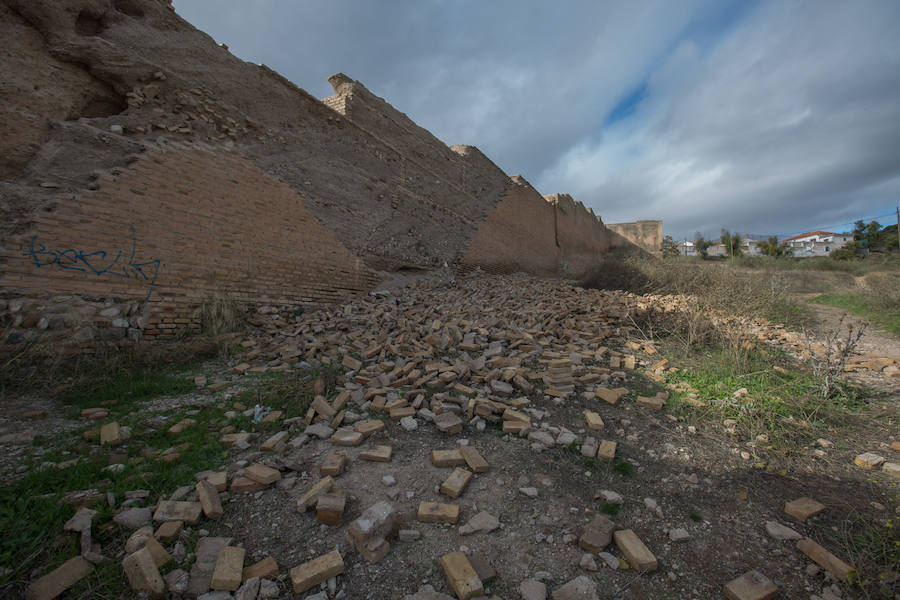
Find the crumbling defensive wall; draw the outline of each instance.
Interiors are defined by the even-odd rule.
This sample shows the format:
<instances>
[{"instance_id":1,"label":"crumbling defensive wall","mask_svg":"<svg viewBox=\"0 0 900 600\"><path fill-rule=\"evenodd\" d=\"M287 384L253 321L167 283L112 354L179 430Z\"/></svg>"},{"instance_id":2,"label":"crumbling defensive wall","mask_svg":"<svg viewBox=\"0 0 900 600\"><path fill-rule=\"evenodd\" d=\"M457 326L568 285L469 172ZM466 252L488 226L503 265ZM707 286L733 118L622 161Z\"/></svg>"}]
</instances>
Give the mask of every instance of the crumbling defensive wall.
<instances>
[{"instance_id":1,"label":"crumbling defensive wall","mask_svg":"<svg viewBox=\"0 0 900 600\"><path fill-rule=\"evenodd\" d=\"M661 220L641 220L633 222L606 224L607 228L617 235L612 245L614 248L626 246L635 245L650 254L656 256L661 256L663 236L663 226Z\"/></svg>"},{"instance_id":2,"label":"crumbling defensive wall","mask_svg":"<svg viewBox=\"0 0 900 600\"><path fill-rule=\"evenodd\" d=\"M330 78L336 94L321 102L265 66L245 63L179 17L166 0L0 0L0 58L4 65L0 110L0 340L6 347L38 338L74 342L169 337L200 326L200 306L218 296L251 303L300 305L330 302L371 289L379 281L378 271L439 268L445 263L461 270L479 267L492 272L524 271L544 275L578 276L596 264L615 238L595 215L564 194L544 198L521 178L510 178L473 146L447 146L358 82L340 74Z\"/></svg>"}]
</instances>

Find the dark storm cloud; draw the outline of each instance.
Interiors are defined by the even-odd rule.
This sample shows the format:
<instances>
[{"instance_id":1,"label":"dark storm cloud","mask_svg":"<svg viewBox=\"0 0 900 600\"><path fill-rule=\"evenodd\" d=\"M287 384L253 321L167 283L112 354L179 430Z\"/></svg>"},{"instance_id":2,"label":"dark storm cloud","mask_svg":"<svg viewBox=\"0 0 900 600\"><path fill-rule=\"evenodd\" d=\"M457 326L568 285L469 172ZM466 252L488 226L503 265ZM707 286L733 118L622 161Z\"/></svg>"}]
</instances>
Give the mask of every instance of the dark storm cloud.
<instances>
[{"instance_id":1,"label":"dark storm cloud","mask_svg":"<svg viewBox=\"0 0 900 600\"><path fill-rule=\"evenodd\" d=\"M320 98L332 93L325 78L338 70L358 79L447 143L476 144L508 173L521 173L544 193L570 192L609 222L662 217L667 232L683 238L698 230L710 236L723 227L744 232L773 233L823 227L889 211L900 192L900 5L892 2L611 2L533 3L417 0L388 2L176 0L177 12L246 60L267 64Z\"/></svg>"}]
</instances>

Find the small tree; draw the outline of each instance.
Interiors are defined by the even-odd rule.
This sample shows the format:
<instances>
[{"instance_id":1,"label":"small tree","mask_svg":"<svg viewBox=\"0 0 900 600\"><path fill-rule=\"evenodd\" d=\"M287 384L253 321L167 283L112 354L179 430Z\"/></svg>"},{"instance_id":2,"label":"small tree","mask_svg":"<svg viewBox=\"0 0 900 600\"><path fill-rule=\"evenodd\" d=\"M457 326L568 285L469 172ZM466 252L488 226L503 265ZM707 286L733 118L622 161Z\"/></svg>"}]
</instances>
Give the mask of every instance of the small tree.
<instances>
[{"instance_id":1,"label":"small tree","mask_svg":"<svg viewBox=\"0 0 900 600\"><path fill-rule=\"evenodd\" d=\"M679 249L677 244L674 240L671 235L666 235L662 241L661 250L663 257L673 256L677 256L680 254Z\"/></svg>"},{"instance_id":2,"label":"small tree","mask_svg":"<svg viewBox=\"0 0 900 600\"><path fill-rule=\"evenodd\" d=\"M863 244L860 241L854 240L843 245L843 246L832 251L829 255L832 259L839 260L846 260L859 258L859 254Z\"/></svg>"},{"instance_id":3,"label":"small tree","mask_svg":"<svg viewBox=\"0 0 900 600\"><path fill-rule=\"evenodd\" d=\"M853 237L854 241L860 242L860 247L872 249L878 247L880 239L880 235L881 225L876 221L872 221L867 224L860 220L854 223Z\"/></svg>"},{"instance_id":4,"label":"small tree","mask_svg":"<svg viewBox=\"0 0 900 600\"><path fill-rule=\"evenodd\" d=\"M697 232L695 236L695 241L694 243L697 253L704 259L708 257L708 248L714 244L714 242L710 240L705 240L703 236L698 232Z\"/></svg>"},{"instance_id":5,"label":"small tree","mask_svg":"<svg viewBox=\"0 0 900 600\"><path fill-rule=\"evenodd\" d=\"M740 247L743 240L739 234L732 234L727 230L723 228L720 240L729 256L733 258L743 256L743 253Z\"/></svg>"},{"instance_id":6,"label":"small tree","mask_svg":"<svg viewBox=\"0 0 900 600\"><path fill-rule=\"evenodd\" d=\"M762 254L767 256L778 257L784 256L786 252L786 247L780 244L776 236L771 236L766 240L757 241L757 246Z\"/></svg>"}]
</instances>

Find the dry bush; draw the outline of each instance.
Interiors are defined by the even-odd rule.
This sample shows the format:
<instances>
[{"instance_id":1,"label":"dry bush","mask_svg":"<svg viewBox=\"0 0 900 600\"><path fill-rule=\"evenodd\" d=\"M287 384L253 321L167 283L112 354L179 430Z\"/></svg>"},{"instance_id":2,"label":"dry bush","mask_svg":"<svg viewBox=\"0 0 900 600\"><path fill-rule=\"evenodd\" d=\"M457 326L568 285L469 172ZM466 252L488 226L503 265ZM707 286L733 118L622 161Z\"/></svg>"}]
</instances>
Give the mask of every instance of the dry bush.
<instances>
[{"instance_id":1,"label":"dry bush","mask_svg":"<svg viewBox=\"0 0 900 600\"><path fill-rule=\"evenodd\" d=\"M201 331L206 335L214 336L235 331L243 325L244 320L241 308L226 292L217 291L203 302L198 310L201 323Z\"/></svg>"},{"instance_id":2,"label":"dry bush","mask_svg":"<svg viewBox=\"0 0 900 600\"><path fill-rule=\"evenodd\" d=\"M677 344L681 351L688 354L714 347L721 349L731 371L737 375L749 370L750 357L754 342L739 321L746 317L766 316L778 320L786 320L792 309L791 297L783 280L774 273L762 273L736 269L724 263L671 260L662 261L626 258L607 262L602 270L593 273L583 282L585 286L606 289L622 289L638 294L673 295L677 310L662 310L651 308L631 314L632 324L647 338L663 337Z\"/></svg>"},{"instance_id":3,"label":"dry bush","mask_svg":"<svg viewBox=\"0 0 900 600\"><path fill-rule=\"evenodd\" d=\"M819 385L819 390L823 399L827 399L834 395L839 385L845 380L845 367L848 360L857 347L866 328L866 324L855 327L851 324L844 325L844 319L842 316L835 330L820 331L817 338L824 348L818 352L812 345L813 336L806 333L806 352L811 370Z\"/></svg>"},{"instance_id":4,"label":"dry bush","mask_svg":"<svg viewBox=\"0 0 900 600\"><path fill-rule=\"evenodd\" d=\"M900 273L894 272L878 272L867 275L863 280L863 284L866 289L865 294L868 301L876 310L881 311L887 314L893 313L894 314L900 313Z\"/></svg>"}]
</instances>

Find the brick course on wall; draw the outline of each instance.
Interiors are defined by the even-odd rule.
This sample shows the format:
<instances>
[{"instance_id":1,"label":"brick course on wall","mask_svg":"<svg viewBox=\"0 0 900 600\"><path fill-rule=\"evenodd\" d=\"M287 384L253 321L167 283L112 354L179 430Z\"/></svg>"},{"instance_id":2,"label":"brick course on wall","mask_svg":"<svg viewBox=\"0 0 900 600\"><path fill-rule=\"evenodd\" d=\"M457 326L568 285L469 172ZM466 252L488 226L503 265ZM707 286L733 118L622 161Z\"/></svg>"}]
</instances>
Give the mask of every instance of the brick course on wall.
<instances>
[{"instance_id":1,"label":"brick course on wall","mask_svg":"<svg viewBox=\"0 0 900 600\"><path fill-rule=\"evenodd\" d=\"M544 198L522 178L513 176L513 188L501 199L496 208L481 225L457 267L463 272L478 267L489 272L500 273L520 271L543 275L582 276L602 262L602 254L608 251L610 246L610 233L593 213L567 195L555 194Z\"/></svg>"},{"instance_id":2,"label":"brick course on wall","mask_svg":"<svg viewBox=\"0 0 900 600\"><path fill-rule=\"evenodd\" d=\"M547 202L527 183L519 182L514 185L498 203L496 208L480 226L459 264L460 270L467 271L478 267L491 273L506 273L520 271L543 275L557 274L559 264L559 252L553 223L554 217L554 207Z\"/></svg>"},{"instance_id":3,"label":"brick course on wall","mask_svg":"<svg viewBox=\"0 0 900 600\"><path fill-rule=\"evenodd\" d=\"M97 191L57 199L54 210L37 214L28 234L9 238L0 259L0 285L7 297L53 292L127 299L146 303L143 335L150 338L172 336L175 330L198 325L197 306L218 294L239 302L291 305L337 301L349 293L369 290L379 278L337 241L336 237L306 210L302 196L264 173L240 155L223 150L186 148L152 151L118 174L100 178Z\"/></svg>"}]
</instances>

